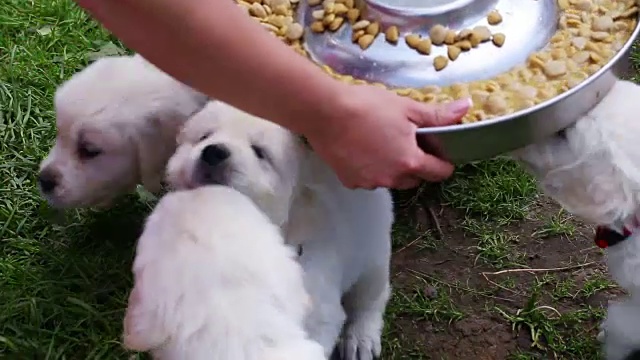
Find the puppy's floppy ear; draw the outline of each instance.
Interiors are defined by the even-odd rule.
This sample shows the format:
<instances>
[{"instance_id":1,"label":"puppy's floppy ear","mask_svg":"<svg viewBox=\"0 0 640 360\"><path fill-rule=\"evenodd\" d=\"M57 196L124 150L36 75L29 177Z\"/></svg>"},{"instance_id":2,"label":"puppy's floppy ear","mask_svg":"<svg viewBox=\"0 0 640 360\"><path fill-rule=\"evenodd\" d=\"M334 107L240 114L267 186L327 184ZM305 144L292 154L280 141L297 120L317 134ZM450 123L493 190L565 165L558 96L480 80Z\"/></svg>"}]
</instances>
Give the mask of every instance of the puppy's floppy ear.
<instances>
[{"instance_id":1,"label":"puppy's floppy ear","mask_svg":"<svg viewBox=\"0 0 640 360\"><path fill-rule=\"evenodd\" d=\"M135 351L148 351L158 347L169 338L169 334L163 321L163 315L154 302L155 299L148 298L143 289L142 277L136 276L136 283L130 294L124 320L123 342L125 348Z\"/></svg>"},{"instance_id":2,"label":"puppy's floppy ear","mask_svg":"<svg viewBox=\"0 0 640 360\"><path fill-rule=\"evenodd\" d=\"M295 155L295 160L287 164L281 170L285 175L281 174L280 179L283 185L278 192L277 197L285 198L289 201L270 201L278 205L273 210L277 219L274 219L278 225L284 228L288 227L287 223L289 223L294 209L293 205L297 200L303 191L304 187L302 180L308 149L301 138L295 137L292 140L291 145L287 150L291 156Z\"/></svg>"},{"instance_id":3,"label":"puppy's floppy ear","mask_svg":"<svg viewBox=\"0 0 640 360\"><path fill-rule=\"evenodd\" d=\"M180 124L176 121L167 121L154 116L141 123L141 124L130 137L137 153L137 158L139 179L146 190L153 193L158 193L161 189L166 163L175 150L176 146L176 135L179 130Z\"/></svg>"}]
</instances>

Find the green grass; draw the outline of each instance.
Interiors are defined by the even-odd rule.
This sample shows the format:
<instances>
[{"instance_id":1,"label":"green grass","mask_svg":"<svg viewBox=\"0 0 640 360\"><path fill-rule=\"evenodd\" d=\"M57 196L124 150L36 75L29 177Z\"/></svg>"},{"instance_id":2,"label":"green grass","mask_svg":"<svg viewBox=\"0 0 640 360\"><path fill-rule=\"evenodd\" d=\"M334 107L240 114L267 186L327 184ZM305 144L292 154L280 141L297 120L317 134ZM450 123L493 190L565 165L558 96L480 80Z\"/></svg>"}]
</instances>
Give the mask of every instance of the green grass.
<instances>
[{"instance_id":1,"label":"green grass","mask_svg":"<svg viewBox=\"0 0 640 360\"><path fill-rule=\"evenodd\" d=\"M68 0L2 0L0 8L0 357L10 359L124 359L134 355L125 352L120 344L121 324L130 282L130 270L135 240L148 207L133 198L126 199L108 212L72 211L62 214L52 212L38 194L35 183L36 168L53 142L55 131L52 98L56 86L96 57L124 52L124 47ZM457 265L439 273L415 272L408 266L399 270L412 280L405 283L398 281L389 309L385 334L385 354L388 359L432 359L429 349L398 325L406 321L435 334L450 331L451 324L473 316L482 317L530 334L533 346L517 349L510 355L512 359L539 359L543 354L563 359L597 359L597 345L590 327L602 317L602 309L577 302L613 288L601 270L585 274L550 272L526 277L514 274L480 277L481 271L532 267L533 256L525 245L555 237L574 238L580 233L579 226L569 215L556 211L541 217L532 215L542 202L534 181L512 162L502 158L463 166L441 189L442 203L457 214L452 229L462 231L462 244L453 245L434 237L434 231L400 219L394 233L394 250L412 254L415 264L431 256L439 259L442 249L452 247L452 254L441 255L454 257ZM450 278L448 270L469 268L475 284L464 278ZM573 264L582 261L577 256L561 260ZM640 61L637 51L633 56L634 61Z\"/></svg>"},{"instance_id":2,"label":"green grass","mask_svg":"<svg viewBox=\"0 0 640 360\"><path fill-rule=\"evenodd\" d=\"M562 236L571 237L575 235L576 231L576 227L571 221L571 217L566 214L564 210L560 210L557 214L551 217L546 224L545 224L538 230L531 235L535 237L545 238L555 236Z\"/></svg>"},{"instance_id":3,"label":"green grass","mask_svg":"<svg viewBox=\"0 0 640 360\"><path fill-rule=\"evenodd\" d=\"M399 319L419 324L433 335L443 331L451 331L451 337L477 336L451 330L451 324L462 319L477 318L507 325L518 345L503 359L518 360L549 359L600 359L600 344L596 341L597 325L605 315L603 307L588 305L589 299L615 289L601 266L592 269L599 251L593 247L589 238L580 238L583 232L592 231L563 211L549 204L549 200L540 195L532 178L513 162L505 159L494 159L465 166L459 169L453 178L442 185L439 194L443 204L457 214L451 236L456 237L455 231L463 232L464 245L458 245L454 261L461 262L457 268L469 267L469 271L456 278L447 273L456 267L437 270L451 255L438 249L453 245L433 240L433 229L426 229L405 219L399 219L395 236L395 251L408 251L405 246L414 242L418 260L436 261L437 266L427 267L429 274L412 270L410 265L404 270L419 279L408 286L396 286L396 293L389 305L385 338L387 345L386 357L392 359L447 359L464 358L459 355L430 355L430 348L415 344L415 338L408 340L403 328L394 325ZM543 260L577 239L582 250L565 252L554 261ZM425 286L437 289L437 297L424 296ZM541 258L545 265L534 274L523 270L537 267ZM557 241L560 247L544 248L545 241ZM499 270L516 272L483 276L481 272L491 273ZM532 244L540 244L537 250Z\"/></svg>"},{"instance_id":4,"label":"green grass","mask_svg":"<svg viewBox=\"0 0 640 360\"><path fill-rule=\"evenodd\" d=\"M537 194L536 184L532 178L523 172L521 168L512 161L500 158L471 164L458 169L454 177L446 185L443 190L444 198L444 204L460 209L464 209L467 215L474 215L482 221L505 225L525 218L534 198Z\"/></svg>"},{"instance_id":5,"label":"green grass","mask_svg":"<svg viewBox=\"0 0 640 360\"><path fill-rule=\"evenodd\" d=\"M38 1L6 0L0 3L0 335L0 356L4 358L59 359L95 359L122 358L125 354L119 342L123 311L130 282L129 272L133 246L143 214L143 207L134 202L129 202L107 213L72 212L61 215L50 212L37 193L35 175L39 163L46 153L55 135L52 96L57 85L86 64L89 58L109 44L120 45L69 1Z\"/></svg>"}]
</instances>

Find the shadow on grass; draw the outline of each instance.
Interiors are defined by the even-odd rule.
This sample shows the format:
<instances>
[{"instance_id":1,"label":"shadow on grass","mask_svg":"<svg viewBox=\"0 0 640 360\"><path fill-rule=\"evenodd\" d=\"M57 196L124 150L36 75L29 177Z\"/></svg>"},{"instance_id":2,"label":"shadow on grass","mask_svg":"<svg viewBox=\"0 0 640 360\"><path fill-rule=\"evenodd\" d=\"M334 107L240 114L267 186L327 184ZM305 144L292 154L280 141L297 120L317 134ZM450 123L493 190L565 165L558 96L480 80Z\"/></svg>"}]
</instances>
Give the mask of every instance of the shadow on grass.
<instances>
[{"instance_id":1,"label":"shadow on grass","mask_svg":"<svg viewBox=\"0 0 640 360\"><path fill-rule=\"evenodd\" d=\"M120 343L123 316L131 283L130 269L135 249L135 244L148 210L144 204L137 203L132 199L128 199L109 211L72 216L67 226L53 225L54 229L49 239L42 239L23 257L16 257L12 276L4 278L12 283L2 284L2 298L12 303L5 303L0 314L3 332L0 337L0 353L7 358L59 359L70 358L97 359L121 359L127 356ZM4 268L11 267L9 262L2 262Z\"/></svg>"}]
</instances>

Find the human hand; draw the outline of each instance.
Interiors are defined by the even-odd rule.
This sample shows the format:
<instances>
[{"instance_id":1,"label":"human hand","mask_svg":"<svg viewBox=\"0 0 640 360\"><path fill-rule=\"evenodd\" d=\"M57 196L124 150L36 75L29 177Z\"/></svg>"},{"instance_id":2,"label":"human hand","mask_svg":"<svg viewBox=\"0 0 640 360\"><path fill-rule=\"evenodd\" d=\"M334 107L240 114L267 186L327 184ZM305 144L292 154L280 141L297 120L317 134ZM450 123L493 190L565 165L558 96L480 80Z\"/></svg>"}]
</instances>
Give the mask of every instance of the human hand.
<instances>
[{"instance_id":1,"label":"human hand","mask_svg":"<svg viewBox=\"0 0 640 360\"><path fill-rule=\"evenodd\" d=\"M421 127L440 126L458 123L467 112L471 104L471 99L464 99L445 104L427 104L418 102L406 97L402 97L390 91L372 85L343 85L332 104L328 104L326 113L318 113L309 115L320 119L308 119L307 123L316 125L303 133L312 147L334 170L343 184L350 188L360 188L371 189L379 187L406 189L418 186L422 180L434 182L444 180L452 174L454 169L453 165L421 150L417 144L416 130Z\"/></svg>"}]
</instances>

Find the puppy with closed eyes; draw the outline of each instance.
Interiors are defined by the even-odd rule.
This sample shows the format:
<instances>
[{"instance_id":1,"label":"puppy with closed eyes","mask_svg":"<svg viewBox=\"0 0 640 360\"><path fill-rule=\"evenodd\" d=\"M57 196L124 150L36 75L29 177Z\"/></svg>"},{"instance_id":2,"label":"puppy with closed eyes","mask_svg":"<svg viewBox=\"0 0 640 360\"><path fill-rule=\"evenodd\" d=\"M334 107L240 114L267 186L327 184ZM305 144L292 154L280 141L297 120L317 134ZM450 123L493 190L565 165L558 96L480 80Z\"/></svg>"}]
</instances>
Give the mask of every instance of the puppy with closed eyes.
<instances>
[{"instance_id":1,"label":"puppy with closed eyes","mask_svg":"<svg viewBox=\"0 0 640 360\"><path fill-rule=\"evenodd\" d=\"M304 269L305 286L315 304L306 319L306 328L311 338L322 345L328 357L337 345L342 358L346 360L365 360L380 356L384 312L390 294L389 267L391 252L391 228L393 221L393 208L390 193L387 189L367 190L351 190L343 186L333 171L293 133L273 123L251 115L222 102L216 101L210 103L187 122L178 137L178 149L169 162L167 182L175 189L190 189L209 184L229 186L250 197L284 233L287 245L302 246L299 261Z\"/></svg>"},{"instance_id":2,"label":"puppy with closed eyes","mask_svg":"<svg viewBox=\"0 0 640 360\"><path fill-rule=\"evenodd\" d=\"M615 281L630 293L630 297L618 303L611 303L599 338L605 342L604 348L607 360L624 360L639 359L640 347L640 140L640 86L627 81L618 81L607 95L594 109L565 131L542 142L528 146L513 153L514 158L522 163L537 179L543 191L574 215L599 226L595 240L597 245L605 249L610 273Z\"/></svg>"},{"instance_id":3,"label":"puppy with closed eyes","mask_svg":"<svg viewBox=\"0 0 640 360\"><path fill-rule=\"evenodd\" d=\"M158 192L168 159L175 151L175 138L183 123L206 104L208 98L167 75L138 55L101 58L74 75L57 89L54 100L57 132L55 143L46 158L42 161L38 177L39 188L45 199L55 208L68 208L106 206L117 197L134 189L138 184L142 184L147 191Z\"/></svg>"},{"instance_id":4,"label":"puppy with closed eyes","mask_svg":"<svg viewBox=\"0 0 640 360\"><path fill-rule=\"evenodd\" d=\"M213 185L169 193L162 198L146 221L143 233L139 239L133 266L134 287L130 295L124 322L124 346L130 350L149 351L155 360L326 360L321 345L308 339L304 329L304 318L311 304L304 287L302 269L296 260L297 254L285 244L279 229L247 196L229 187Z\"/></svg>"}]
</instances>

